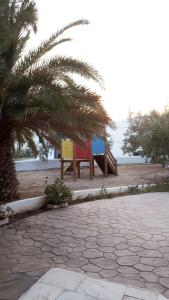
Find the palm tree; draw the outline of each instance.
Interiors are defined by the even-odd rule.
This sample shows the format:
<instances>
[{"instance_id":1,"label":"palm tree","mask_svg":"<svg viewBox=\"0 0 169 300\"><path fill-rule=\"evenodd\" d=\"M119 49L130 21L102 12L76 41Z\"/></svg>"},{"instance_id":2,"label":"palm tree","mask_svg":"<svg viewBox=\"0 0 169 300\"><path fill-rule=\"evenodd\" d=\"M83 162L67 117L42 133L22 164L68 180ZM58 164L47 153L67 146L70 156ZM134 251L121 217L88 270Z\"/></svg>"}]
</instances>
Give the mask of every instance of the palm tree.
<instances>
[{"instance_id":1,"label":"palm tree","mask_svg":"<svg viewBox=\"0 0 169 300\"><path fill-rule=\"evenodd\" d=\"M89 22L85 20L81 20L71 23L55 33L42 43L36 49L31 51L27 54L23 54L26 44L29 39L32 30L36 33L37 15L36 6L34 0L1 0L0 5L0 200L11 200L17 197L18 189L18 183L15 170L13 155L14 144L16 140L24 144L26 141L36 155L38 153L34 139L35 134L39 137L44 147L46 141L50 142L52 145L57 146L56 133L71 138L79 143L83 143L84 138L90 138L95 134L100 135L104 134L105 126L110 124L110 119L102 106L100 97L86 87L77 83L73 78L71 74L77 74L87 79L91 79L101 84L101 79L98 73L93 67L86 63L70 57L56 56L47 59L45 55L52 49L58 45L72 40L69 38L63 38L62 34L72 27L87 24Z\"/></svg>"}]
</instances>

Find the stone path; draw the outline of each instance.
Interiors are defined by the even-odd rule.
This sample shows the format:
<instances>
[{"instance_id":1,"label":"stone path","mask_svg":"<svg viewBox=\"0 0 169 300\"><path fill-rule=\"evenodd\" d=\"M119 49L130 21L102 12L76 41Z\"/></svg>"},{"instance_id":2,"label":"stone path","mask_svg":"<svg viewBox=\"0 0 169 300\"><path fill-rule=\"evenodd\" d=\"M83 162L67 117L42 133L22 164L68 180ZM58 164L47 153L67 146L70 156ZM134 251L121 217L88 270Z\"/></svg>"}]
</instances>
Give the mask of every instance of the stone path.
<instances>
[{"instance_id":1,"label":"stone path","mask_svg":"<svg viewBox=\"0 0 169 300\"><path fill-rule=\"evenodd\" d=\"M51 211L20 220L10 224L0 229L0 300L15 300L44 274L51 268L60 268L85 273L89 276L97 278L104 278L109 281L127 284L137 287L155 289L169 298L169 193L158 193L154 194L150 194L122 197L109 200L102 200L71 206L68 208Z\"/></svg>"},{"instance_id":2,"label":"stone path","mask_svg":"<svg viewBox=\"0 0 169 300\"><path fill-rule=\"evenodd\" d=\"M37 283L32 286L19 300L79 300L166 300L168 299L156 292L152 292L148 290L144 289L138 289L120 284L108 282L104 280L97 279L91 278L83 274L66 270L55 268L47 272L43 277L39 279Z\"/></svg>"}]
</instances>

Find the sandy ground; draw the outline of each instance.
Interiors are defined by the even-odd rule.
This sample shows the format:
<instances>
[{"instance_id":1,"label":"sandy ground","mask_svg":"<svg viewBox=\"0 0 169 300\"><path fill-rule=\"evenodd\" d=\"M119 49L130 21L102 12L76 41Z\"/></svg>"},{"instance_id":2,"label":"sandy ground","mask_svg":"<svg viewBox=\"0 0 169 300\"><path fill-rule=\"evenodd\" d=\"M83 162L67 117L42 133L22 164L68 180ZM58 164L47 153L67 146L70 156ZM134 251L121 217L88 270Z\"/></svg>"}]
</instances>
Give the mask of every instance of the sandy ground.
<instances>
[{"instance_id":1,"label":"sandy ground","mask_svg":"<svg viewBox=\"0 0 169 300\"><path fill-rule=\"evenodd\" d=\"M71 187L74 190L103 187L108 187L128 185L135 184L141 184L145 183L150 179L155 176L159 176L169 174L169 170L165 169L160 165L131 165L127 166L118 166L118 176L110 175L108 177L104 177L101 172L99 168L95 169L95 176L92 181L89 177L89 172L88 168L81 169L81 178L74 182L71 175L66 175L64 178L65 183ZM52 183L56 178L60 177L60 171L55 169L50 170L27 172L19 172L17 173L20 184L19 188L20 194L21 199L34 197L42 195L47 181L47 183Z\"/></svg>"}]
</instances>

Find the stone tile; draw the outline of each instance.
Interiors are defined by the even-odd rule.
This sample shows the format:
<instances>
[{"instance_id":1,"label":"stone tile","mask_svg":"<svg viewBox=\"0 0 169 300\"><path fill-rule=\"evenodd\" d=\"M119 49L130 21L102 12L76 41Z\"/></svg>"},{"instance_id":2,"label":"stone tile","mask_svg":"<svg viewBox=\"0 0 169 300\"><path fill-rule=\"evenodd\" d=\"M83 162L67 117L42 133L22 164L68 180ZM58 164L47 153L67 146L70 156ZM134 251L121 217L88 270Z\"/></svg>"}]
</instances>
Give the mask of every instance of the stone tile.
<instances>
[{"instance_id":1,"label":"stone tile","mask_svg":"<svg viewBox=\"0 0 169 300\"><path fill-rule=\"evenodd\" d=\"M118 251L119 250L128 249L129 247L130 246L126 243L118 243L120 244L116 244L115 247Z\"/></svg>"},{"instance_id":2,"label":"stone tile","mask_svg":"<svg viewBox=\"0 0 169 300\"><path fill-rule=\"evenodd\" d=\"M152 271L153 270L153 266L146 265L139 263L140 264L135 264L134 267L135 268L140 271L146 271L144 272L148 271Z\"/></svg>"},{"instance_id":3,"label":"stone tile","mask_svg":"<svg viewBox=\"0 0 169 300\"><path fill-rule=\"evenodd\" d=\"M92 258L96 258L103 257L103 253L101 251L97 250L93 250L95 249L91 250L87 250L82 253L82 255L84 258L88 258L88 259Z\"/></svg>"},{"instance_id":4,"label":"stone tile","mask_svg":"<svg viewBox=\"0 0 169 300\"><path fill-rule=\"evenodd\" d=\"M139 272L139 271L132 267L125 266L121 266L118 268L118 272L125 274L138 274Z\"/></svg>"},{"instance_id":5,"label":"stone tile","mask_svg":"<svg viewBox=\"0 0 169 300\"><path fill-rule=\"evenodd\" d=\"M167 266L169 263L166 259L162 258L150 258L152 257L147 258L143 257L145 258L141 258L140 263L144 265L147 265L155 267L155 266L159 267L157 266Z\"/></svg>"},{"instance_id":6,"label":"stone tile","mask_svg":"<svg viewBox=\"0 0 169 300\"><path fill-rule=\"evenodd\" d=\"M58 297L63 291L64 290L56 286L53 286L42 283L37 283L25 294L20 298L17 300L41 300L45 299L50 300L54 300L58 299Z\"/></svg>"},{"instance_id":7,"label":"stone tile","mask_svg":"<svg viewBox=\"0 0 169 300\"><path fill-rule=\"evenodd\" d=\"M163 295L159 295L157 299L158 300L166 300L169 299L163 296ZM168 295L169 297L169 292Z\"/></svg>"},{"instance_id":8,"label":"stone tile","mask_svg":"<svg viewBox=\"0 0 169 300\"><path fill-rule=\"evenodd\" d=\"M135 297L136 299L151 300L156 300L157 296L156 297L156 293L149 291L150 290L140 289L138 291L138 289L130 287L127 287L126 292L125 290L125 294L126 296Z\"/></svg>"},{"instance_id":9,"label":"stone tile","mask_svg":"<svg viewBox=\"0 0 169 300\"><path fill-rule=\"evenodd\" d=\"M115 255L125 257L125 256L129 256L136 255L136 253L129 250L116 250L115 253Z\"/></svg>"},{"instance_id":10,"label":"stone tile","mask_svg":"<svg viewBox=\"0 0 169 300\"><path fill-rule=\"evenodd\" d=\"M66 265L72 267L81 267L87 264L88 262L88 260L82 257L78 257L80 258L69 259L66 261Z\"/></svg>"},{"instance_id":11,"label":"stone tile","mask_svg":"<svg viewBox=\"0 0 169 300\"><path fill-rule=\"evenodd\" d=\"M117 263L122 266L132 266L139 262L140 258L137 256L127 256L125 257L118 257L117 259Z\"/></svg>"},{"instance_id":12,"label":"stone tile","mask_svg":"<svg viewBox=\"0 0 169 300\"><path fill-rule=\"evenodd\" d=\"M17 299L15 292L15 283L16 281L18 293L23 292L26 287L25 280L28 280L28 288L35 279L40 276L46 270L52 267L57 267L71 270L72 271L85 272L94 276L101 276L112 282L115 281L142 287L149 287L160 291L169 297L166 286L169 275L169 220L169 204L167 194L158 194L149 195L151 194L124 197L116 199L103 200L71 206L65 210L55 211L39 214L14 222L0 231L0 287L4 292L4 288L3 284L9 284L10 293L14 288L14 296L13 300ZM150 278L142 279L142 273L152 273L157 276L158 282L149 282ZM23 289L20 283L23 279ZM93 256L97 253L100 257ZM7 287L5 292L9 293ZM163 284L159 281L162 280Z\"/></svg>"},{"instance_id":13,"label":"stone tile","mask_svg":"<svg viewBox=\"0 0 169 300\"><path fill-rule=\"evenodd\" d=\"M151 272L140 272L140 277L144 278L146 282L150 282L153 283L157 282L158 278L156 275Z\"/></svg>"},{"instance_id":14,"label":"stone tile","mask_svg":"<svg viewBox=\"0 0 169 300\"><path fill-rule=\"evenodd\" d=\"M118 266L116 263L108 259L104 258L98 258L96 259L90 259L91 263L98 266L99 267L106 270L111 269L113 270L117 268Z\"/></svg>"},{"instance_id":15,"label":"stone tile","mask_svg":"<svg viewBox=\"0 0 169 300\"><path fill-rule=\"evenodd\" d=\"M101 268L95 265L88 263L90 264L87 264L81 267L81 269L85 271L85 272L89 272L93 273L98 272L102 269Z\"/></svg>"},{"instance_id":16,"label":"stone tile","mask_svg":"<svg viewBox=\"0 0 169 300\"><path fill-rule=\"evenodd\" d=\"M57 299L58 300L96 300L94 299L98 300L96 298L88 296L88 295L81 294L73 292L66 291L62 293ZM53 299L55 300L57 298Z\"/></svg>"},{"instance_id":17,"label":"stone tile","mask_svg":"<svg viewBox=\"0 0 169 300\"><path fill-rule=\"evenodd\" d=\"M141 299L129 296L124 296L122 300L143 300Z\"/></svg>"},{"instance_id":18,"label":"stone tile","mask_svg":"<svg viewBox=\"0 0 169 300\"><path fill-rule=\"evenodd\" d=\"M58 287L67 289L72 291L76 290L76 289L83 280L86 277L82 274L73 272L61 269L52 269L40 279L40 282L46 284L53 286L57 286Z\"/></svg>"},{"instance_id":19,"label":"stone tile","mask_svg":"<svg viewBox=\"0 0 169 300\"><path fill-rule=\"evenodd\" d=\"M169 290L168 289L164 292L163 296L167 297L168 300L169 298ZM159 300L165 300L163 298Z\"/></svg>"},{"instance_id":20,"label":"stone tile","mask_svg":"<svg viewBox=\"0 0 169 300\"><path fill-rule=\"evenodd\" d=\"M160 278L160 284L162 284L162 286L167 287L165 288L169 289L169 278Z\"/></svg>"},{"instance_id":21,"label":"stone tile","mask_svg":"<svg viewBox=\"0 0 169 300\"><path fill-rule=\"evenodd\" d=\"M162 257L162 255L159 251L155 250L144 250L136 253L138 254L138 255L143 257L158 258Z\"/></svg>"},{"instance_id":22,"label":"stone tile","mask_svg":"<svg viewBox=\"0 0 169 300\"><path fill-rule=\"evenodd\" d=\"M106 252L103 254L105 258L115 261L117 257L116 256L114 253L106 253Z\"/></svg>"},{"instance_id":23,"label":"stone tile","mask_svg":"<svg viewBox=\"0 0 169 300\"><path fill-rule=\"evenodd\" d=\"M158 248L158 243L154 241L146 241L143 246L145 248L151 250L153 250Z\"/></svg>"},{"instance_id":24,"label":"stone tile","mask_svg":"<svg viewBox=\"0 0 169 300\"><path fill-rule=\"evenodd\" d=\"M162 277L169 277L169 267L157 267L154 269L154 273L159 276Z\"/></svg>"},{"instance_id":25,"label":"stone tile","mask_svg":"<svg viewBox=\"0 0 169 300\"><path fill-rule=\"evenodd\" d=\"M78 289L77 290L78 293L83 293L92 297L94 297L99 300L99 299L103 300L112 300L112 294L113 296L113 300L121 300L124 294L126 287L118 284L115 284L111 283L101 280L89 278L86 278L80 285Z\"/></svg>"},{"instance_id":26,"label":"stone tile","mask_svg":"<svg viewBox=\"0 0 169 300\"><path fill-rule=\"evenodd\" d=\"M6 300L11 299L11 294L12 296L12 300L18 300L19 297L33 284L37 281L37 278L33 277L25 277L21 276L23 277L17 280L13 280L10 282L3 284L0 285L0 299Z\"/></svg>"},{"instance_id":27,"label":"stone tile","mask_svg":"<svg viewBox=\"0 0 169 300\"><path fill-rule=\"evenodd\" d=\"M29 263L25 263L19 264L12 268L12 272L15 273L22 273L38 270L46 268L50 267L49 266L49 264L45 262L41 261L30 261Z\"/></svg>"},{"instance_id":28,"label":"stone tile","mask_svg":"<svg viewBox=\"0 0 169 300\"><path fill-rule=\"evenodd\" d=\"M166 288L161 285L162 284L155 282L157 283L154 283L146 282L146 288L148 288L148 289L158 293L164 293L166 289Z\"/></svg>"}]
</instances>

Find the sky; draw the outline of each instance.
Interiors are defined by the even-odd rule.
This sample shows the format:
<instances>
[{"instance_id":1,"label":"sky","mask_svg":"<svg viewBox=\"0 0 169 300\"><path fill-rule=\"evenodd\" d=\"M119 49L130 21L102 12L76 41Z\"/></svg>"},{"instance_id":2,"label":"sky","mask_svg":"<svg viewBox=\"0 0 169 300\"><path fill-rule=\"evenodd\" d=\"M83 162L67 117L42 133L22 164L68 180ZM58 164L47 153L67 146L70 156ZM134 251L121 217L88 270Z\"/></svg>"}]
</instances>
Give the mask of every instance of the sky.
<instances>
[{"instance_id":1,"label":"sky","mask_svg":"<svg viewBox=\"0 0 169 300\"><path fill-rule=\"evenodd\" d=\"M85 61L93 65L100 73L104 79L104 90L99 87L95 84L89 82L89 86L101 94L104 106L113 120L121 120L127 117L129 110L136 112L138 111L147 112L152 109L161 110L169 103L169 0L80 0L63 0L59 1L53 0L36 0L38 8L39 16L38 35L32 36L30 47L36 47L42 40L47 38L51 34L70 22L80 19L89 19L90 25L76 27L67 32L65 36L73 38L73 42L58 46L52 53L52 55L62 54L72 56Z\"/></svg>"}]
</instances>

